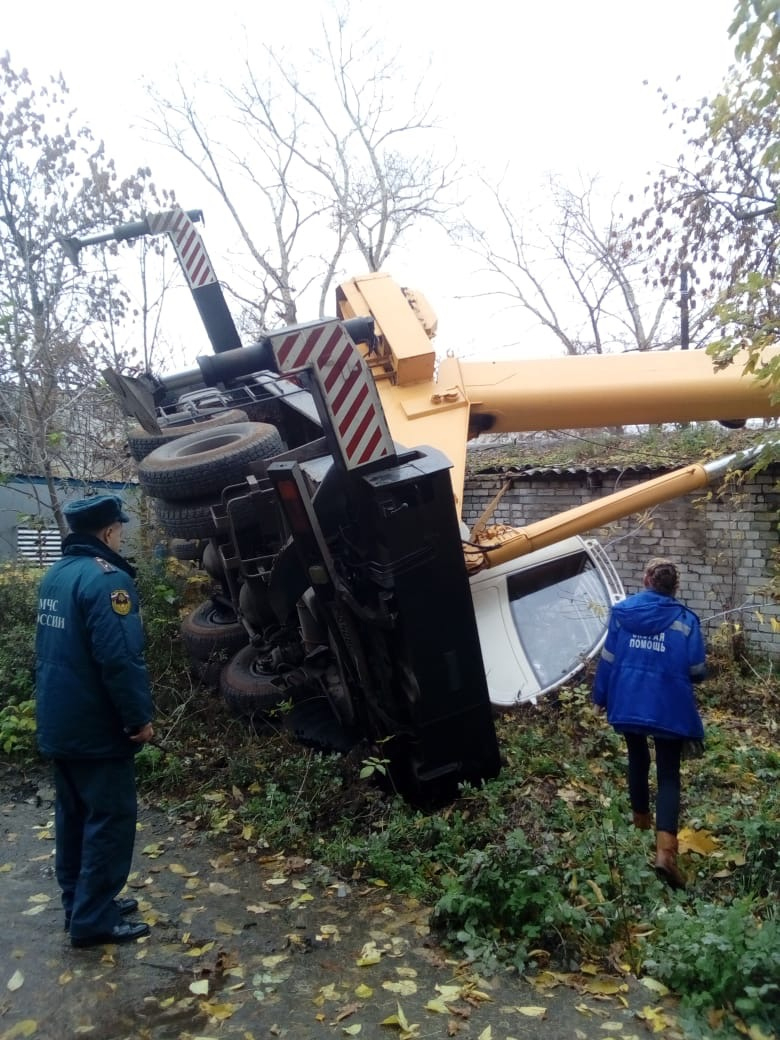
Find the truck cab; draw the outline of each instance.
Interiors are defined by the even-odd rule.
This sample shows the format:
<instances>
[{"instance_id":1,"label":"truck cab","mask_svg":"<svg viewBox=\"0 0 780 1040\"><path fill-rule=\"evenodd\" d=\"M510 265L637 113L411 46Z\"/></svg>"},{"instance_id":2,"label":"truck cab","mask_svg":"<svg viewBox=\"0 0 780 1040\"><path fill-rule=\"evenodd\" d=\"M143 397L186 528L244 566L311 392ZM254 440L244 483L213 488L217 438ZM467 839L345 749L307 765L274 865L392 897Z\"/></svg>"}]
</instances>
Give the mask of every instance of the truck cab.
<instances>
[{"instance_id":1,"label":"truck cab","mask_svg":"<svg viewBox=\"0 0 780 1040\"><path fill-rule=\"evenodd\" d=\"M621 580L603 547L595 540L574 536L470 577L470 584L491 703L497 708L510 708L535 700L573 678L600 650L606 636L610 607L625 596Z\"/></svg>"}]
</instances>

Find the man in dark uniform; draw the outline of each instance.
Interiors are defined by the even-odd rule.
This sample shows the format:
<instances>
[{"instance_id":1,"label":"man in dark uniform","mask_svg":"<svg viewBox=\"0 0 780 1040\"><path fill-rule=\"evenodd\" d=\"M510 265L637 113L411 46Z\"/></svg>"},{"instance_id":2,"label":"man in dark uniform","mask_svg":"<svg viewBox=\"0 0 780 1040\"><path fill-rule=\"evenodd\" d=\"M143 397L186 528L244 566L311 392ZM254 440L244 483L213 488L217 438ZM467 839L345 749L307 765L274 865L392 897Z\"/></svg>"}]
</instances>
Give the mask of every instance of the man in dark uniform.
<instances>
[{"instance_id":1,"label":"man in dark uniform","mask_svg":"<svg viewBox=\"0 0 780 1040\"><path fill-rule=\"evenodd\" d=\"M147 924L124 921L122 916L137 910L137 900L117 897L127 882L133 853L137 811L134 754L153 737L151 688L143 654L144 638L133 568L120 554L122 526L129 519L118 496L100 495L68 503L64 511L72 533L63 541L63 557L48 570L40 584L36 641L37 670L36 681L37 736L41 753L53 761L55 788L56 876L61 889L66 925L74 947L130 942L150 934Z\"/></svg>"}]
</instances>

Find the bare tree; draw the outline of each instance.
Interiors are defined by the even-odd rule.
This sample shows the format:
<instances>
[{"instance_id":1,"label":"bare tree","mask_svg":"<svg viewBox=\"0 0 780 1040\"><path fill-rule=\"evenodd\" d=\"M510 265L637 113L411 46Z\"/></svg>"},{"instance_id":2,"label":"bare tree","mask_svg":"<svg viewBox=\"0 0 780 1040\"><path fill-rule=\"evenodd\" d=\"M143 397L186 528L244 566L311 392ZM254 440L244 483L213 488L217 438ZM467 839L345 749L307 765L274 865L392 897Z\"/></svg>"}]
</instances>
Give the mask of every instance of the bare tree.
<instances>
[{"instance_id":1,"label":"bare tree","mask_svg":"<svg viewBox=\"0 0 780 1040\"><path fill-rule=\"evenodd\" d=\"M777 341L780 319L777 268L780 251L780 164L777 140L780 123L780 59L770 45L763 59L748 62L751 39L757 47L763 37L750 32L742 61L731 69L720 94L691 108L680 109L666 96L671 121L682 131L683 143L676 166L660 170L646 192L649 203L636 229L656 258L650 272L658 285L670 285L685 265L694 265L699 291L718 323L718 337L709 349L723 365L748 347L748 368L780 382L780 362L764 362L760 356L765 343ZM778 30L767 14L767 40L774 40ZM753 10L744 5L743 17Z\"/></svg>"},{"instance_id":2,"label":"bare tree","mask_svg":"<svg viewBox=\"0 0 780 1040\"><path fill-rule=\"evenodd\" d=\"M447 222L448 191L456 176L454 160L437 158L436 151L449 148L436 126L432 100L422 79L410 86L397 54L385 55L380 43L367 32L352 37L347 15L334 12L322 22L323 47L308 54L305 65L269 45L243 63L239 82L211 85L209 111L219 104L222 118L207 117L191 86L178 79L178 98L164 97L154 91L153 129L201 174L227 207L254 270L254 295L229 285L258 326L274 321L297 322L297 304L304 292L317 291L321 316L345 253L355 251L371 272L382 267L407 230L423 221Z\"/></svg>"},{"instance_id":3,"label":"bare tree","mask_svg":"<svg viewBox=\"0 0 780 1040\"><path fill-rule=\"evenodd\" d=\"M485 185L498 215L498 224L489 233L471 223L473 247L482 262L486 287L480 295L493 296L532 315L554 337L567 355L614 351L664 349L679 341L678 330L670 320L670 293L665 289L648 292L645 285L646 256L635 240L630 220L621 214L615 197L600 214L595 179L575 191L554 178L549 181L549 200L534 221L518 213L499 186Z\"/></svg>"},{"instance_id":4,"label":"bare tree","mask_svg":"<svg viewBox=\"0 0 780 1040\"><path fill-rule=\"evenodd\" d=\"M80 457L84 474L96 475L96 452L86 455L83 449L98 442L93 421L97 422L95 408L85 404L105 359L106 345L94 330L112 315L115 322L126 317L126 298L111 276L95 268L75 277L57 237L118 221L123 211L141 204L148 170L120 182L113 165L88 130L78 125L68 105L68 90L60 78L36 90L25 71L16 72L7 53L0 61L0 245L3 279L0 289L0 444L5 468L12 467L45 478L57 523L64 532L57 479L74 473ZM124 354L111 360L127 363Z\"/></svg>"}]
</instances>

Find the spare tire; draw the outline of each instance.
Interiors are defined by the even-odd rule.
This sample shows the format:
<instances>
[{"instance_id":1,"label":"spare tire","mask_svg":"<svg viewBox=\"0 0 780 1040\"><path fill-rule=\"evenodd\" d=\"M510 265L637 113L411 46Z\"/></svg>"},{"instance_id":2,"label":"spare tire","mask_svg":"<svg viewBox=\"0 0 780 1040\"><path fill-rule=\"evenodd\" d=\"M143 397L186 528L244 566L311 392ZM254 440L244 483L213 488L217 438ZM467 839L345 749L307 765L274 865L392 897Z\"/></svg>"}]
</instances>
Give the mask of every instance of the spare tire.
<instances>
[{"instance_id":1,"label":"spare tire","mask_svg":"<svg viewBox=\"0 0 780 1040\"><path fill-rule=\"evenodd\" d=\"M231 409L220 414L201 418L197 418L190 415L161 428L160 433L149 433L139 426L133 427L128 434L127 443L131 455L136 462L140 462L151 452L164 444L198 430L248 421L248 416L245 411L238 409Z\"/></svg>"},{"instance_id":2,"label":"spare tire","mask_svg":"<svg viewBox=\"0 0 780 1040\"><path fill-rule=\"evenodd\" d=\"M266 424L246 422L197 431L161 446L151 453L138 465L139 483L150 496L172 500L189 500L203 497L245 479L251 463L271 457L284 450L281 438L275 427Z\"/></svg>"}]
</instances>

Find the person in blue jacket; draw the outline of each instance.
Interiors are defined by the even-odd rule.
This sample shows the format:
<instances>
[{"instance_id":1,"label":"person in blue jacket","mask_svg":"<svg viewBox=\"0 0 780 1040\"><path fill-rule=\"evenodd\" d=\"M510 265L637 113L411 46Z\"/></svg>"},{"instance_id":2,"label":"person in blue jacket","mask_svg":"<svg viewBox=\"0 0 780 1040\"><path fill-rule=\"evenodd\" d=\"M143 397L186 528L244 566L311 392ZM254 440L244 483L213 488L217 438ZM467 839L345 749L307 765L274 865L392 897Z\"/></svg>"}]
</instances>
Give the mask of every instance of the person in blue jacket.
<instances>
[{"instance_id":1,"label":"person in blue jacket","mask_svg":"<svg viewBox=\"0 0 780 1040\"><path fill-rule=\"evenodd\" d=\"M144 657L144 638L133 568L120 554L122 526L128 519L119 496L99 495L68 503L64 511L71 533L63 540L63 556L45 574L40 584L36 635L36 703L38 748L53 762L55 788L55 868L71 943L75 947L131 942L150 933L147 924L122 920L138 908L136 899L118 897L129 876L135 837L137 809L134 754L154 736L151 688Z\"/></svg>"},{"instance_id":2,"label":"person in blue jacket","mask_svg":"<svg viewBox=\"0 0 780 1040\"><path fill-rule=\"evenodd\" d=\"M606 640L598 663L592 695L595 705L606 710L608 722L625 738L628 755L628 785L634 824L641 829L652 829L649 788L650 753L647 739L652 736L655 750L657 787L656 806L656 873L675 889L685 888L685 881L677 865L680 800L680 763L684 743L704 739L703 724L696 705L693 684L705 678L705 648L697 615L674 597L680 584L677 567L669 559L653 558L644 569L644 590L616 604L612 609Z\"/></svg>"}]
</instances>

